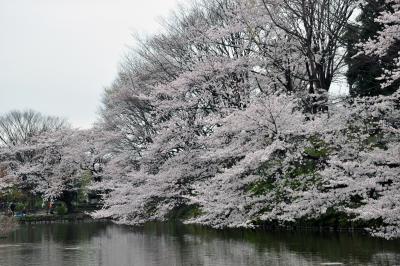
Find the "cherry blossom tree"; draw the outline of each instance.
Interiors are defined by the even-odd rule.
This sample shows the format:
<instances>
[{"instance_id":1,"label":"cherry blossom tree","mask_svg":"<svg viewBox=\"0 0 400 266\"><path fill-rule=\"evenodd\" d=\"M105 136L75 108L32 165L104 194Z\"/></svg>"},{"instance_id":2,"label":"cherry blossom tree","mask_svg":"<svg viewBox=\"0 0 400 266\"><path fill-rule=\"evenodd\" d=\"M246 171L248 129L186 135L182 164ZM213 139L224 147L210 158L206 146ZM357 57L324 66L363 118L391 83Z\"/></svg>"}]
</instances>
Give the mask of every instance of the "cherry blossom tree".
<instances>
[{"instance_id":1,"label":"cherry blossom tree","mask_svg":"<svg viewBox=\"0 0 400 266\"><path fill-rule=\"evenodd\" d=\"M380 227L370 228L374 234L389 237L396 237L397 220L389 213L397 207L386 203L396 199L398 167L395 154L398 148L398 96L355 99L328 102L325 96L333 79L342 65L341 37L346 23L353 10L354 1L314 2L285 2L247 1L204 1L188 10L176 13L173 20L167 22L163 32L140 42L139 47L132 56L128 56L117 80L105 94L102 125L119 137L111 158L104 166L101 181L92 186L104 192L104 208L93 213L94 218L109 217L120 223L134 224L167 219L184 210L191 209L186 221L218 227L253 227L262 223L287 224L317 219L329 214L345 215L348 220L365 224L380 217ZM328 112L317 112L316 97L311 104L309 99L320 94L320 89L324 92L323 106L329 106ZM367 215L369 209L379 205L380 211Z\"/></svg>"},{"instance_id":2,"label":"cherry blossom tree","mask_svg":"<svg viewBox=\"0 0 400 266\"><path fill-rule=\"evenodd\" d=\"M74 194L81 187L82 177L85 172L89 171L95 180L101 178L102 166L107 159L104 157L108 151L105 144L107 138L98 131L94 130L81 131L77 130L63 130L52 133L49 133L39 136L31 138L30 143L18 145L12 147L2 149L2 165L5 173L1 180L1 186L4 190L11 186L31 194L41 196L44 201L50 201L61 200L65 202L70 211L72 207L71 203Z\"/></svg>"},{"instance_id":3,"label":"cherry blossom tree","mask_svg":"<svg viewBox=\"0 0 400 266\"><path fill-rule=\"evenodd\" d=\"M68 199L79 188L83 173L90 172L93 179L88 188L102 195L103 207L91 214L96 218L107 217L124 224L140 224L148 221L180 218L189 223L196 223L217 227L256 227L263 223L283 226L322 220L327 216L344 217L347 222L367 227L372 234L389 238L399 237L400 228L398 198L400 168L399 155L399 92L389 96L344 99L329 102L328 93L329 87L342 65L343 54L341 38L356 1L349 0L321 1L277 1L205 0L196 2L187 9L181 9L165 22L163 30L154 36L138 40L137 48L125 57L115 82L105 91L100 120L96 128L89 130L64 130L32 136L29 141L8 147L0 147L0 189L15 186L39 195L46 200ZM381 20L388 24L385 29L395 26L395 20L383 14Z\"/></svg>"}]
</instances>

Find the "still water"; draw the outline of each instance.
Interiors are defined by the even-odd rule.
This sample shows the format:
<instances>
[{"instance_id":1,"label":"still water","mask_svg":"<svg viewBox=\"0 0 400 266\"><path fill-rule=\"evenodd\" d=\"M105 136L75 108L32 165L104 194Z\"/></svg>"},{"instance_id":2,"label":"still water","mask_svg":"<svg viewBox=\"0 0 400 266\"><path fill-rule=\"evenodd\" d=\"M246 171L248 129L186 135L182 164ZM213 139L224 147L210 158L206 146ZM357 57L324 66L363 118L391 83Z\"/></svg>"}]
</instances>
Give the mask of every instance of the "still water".
<instances>
[{"instance_id":1,"label":"still water","mask_svg":"<svg viewBox=\"0 0 400 266\"><path fill-rule=\"evenodd\" d=\"M208 265L213 266L226 265L230 266L243 265L255 266L260 265L280 265L284 266L297 265L400 265L400 241L388 241L357 235L326 233L298 232L269 232L245 230L230 230L218 231L196 226L187 226L175 224L156 223L137 228L106 223L62 223L60 224L44 224L22 225L7 239L0 239L0 265L26 266L30 265L81 266L99 265L116 266L151 266L155 265L168 266L187 266Z\"/></svg>"}]
</instances>

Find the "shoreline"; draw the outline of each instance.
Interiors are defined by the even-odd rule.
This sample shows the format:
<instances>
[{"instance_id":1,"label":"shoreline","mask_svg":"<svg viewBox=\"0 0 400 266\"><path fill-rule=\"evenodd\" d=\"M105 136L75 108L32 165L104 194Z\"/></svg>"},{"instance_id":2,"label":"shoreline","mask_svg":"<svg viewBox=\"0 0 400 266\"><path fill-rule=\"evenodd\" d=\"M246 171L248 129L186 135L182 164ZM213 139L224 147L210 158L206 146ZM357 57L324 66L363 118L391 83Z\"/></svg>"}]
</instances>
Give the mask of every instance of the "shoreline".
<instances>
[{"instance_id":1,"label":"shoreline","mask_svg":"<svg viewBox=\"0 0 400 266\"><path fill-rule=\"evenodd\" d=\"M62 223L69 222L98 222L111 221L107 219L94 219L89 215L82 213L76 213L78 214L58 215L51 215L53 214L45 215L28 215L21 217L16 217L17 222L20 224L44 224L60 222Z\"/></svg>"},{"instance_id":2,"label":"shoreline","mask_svg":"<svg viewBox=\"0 0 400 266\"><path fill-rule=\"evenodd\" d=\"M382 239L381 237L373 236L369 234L365 227L344 227L328 225L314 225L300 224L283 225L262 223L254 226L255 227L226 227L216 228L209 225L194 223L187 223L183 220L175 219L170 219L163 221L148 221L142 224L133 225L131 224L121 224L109 218L96 219L85 213L72 213L74 214L62 215L29 215L22 217L16 217L17 224L42 224L65 223L98 223L109 222L125 226L142 228L154 224L181 224L189 226L194 226L208 230L225 231L255 231L268 233L269 232L304 232L327 233L335 234L338 233L344 233L362 235L372 238ZM400 240L398 239L390 239L393 240Z\"/></svg>"}]
</instances>

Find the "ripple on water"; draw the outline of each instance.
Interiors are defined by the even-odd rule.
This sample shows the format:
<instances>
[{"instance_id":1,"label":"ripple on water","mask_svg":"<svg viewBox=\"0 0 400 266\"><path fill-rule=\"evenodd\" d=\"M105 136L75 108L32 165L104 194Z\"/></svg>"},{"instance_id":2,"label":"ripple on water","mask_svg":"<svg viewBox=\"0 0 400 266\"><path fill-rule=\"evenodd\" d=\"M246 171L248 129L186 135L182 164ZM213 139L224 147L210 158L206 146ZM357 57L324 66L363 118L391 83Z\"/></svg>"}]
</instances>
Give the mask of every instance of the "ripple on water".
<instances>
[{"instance_id":1,"label":"ripple on water","mask_svg":"<svg viewBox=\"0 0 400 266\"><path fill-rule=\"evenodd\" d=\"M68 250L79 250L82 248L78 247L66 247L63 249Z\"/></svg>"}]
</instances>

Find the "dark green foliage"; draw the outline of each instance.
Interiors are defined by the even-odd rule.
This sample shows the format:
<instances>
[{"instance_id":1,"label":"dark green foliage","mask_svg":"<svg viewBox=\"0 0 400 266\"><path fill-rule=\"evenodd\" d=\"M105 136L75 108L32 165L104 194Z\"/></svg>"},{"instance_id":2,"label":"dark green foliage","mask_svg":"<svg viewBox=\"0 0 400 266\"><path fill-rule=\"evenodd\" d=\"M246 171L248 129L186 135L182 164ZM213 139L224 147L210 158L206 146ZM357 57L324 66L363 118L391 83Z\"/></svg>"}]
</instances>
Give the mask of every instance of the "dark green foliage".
<instances>
[{"instance_id":1,"label":"dark green foliage","mask_svg":"<svg viewBox=\"0 0 400 266\"><path fill-rule=\"evenodd\" d=\"M354 215L350 215L341 211L338 211L335 207L330 207L322 214L317 217L306 217L306 216L291 222L283 222L276 220L271 220L263 221L265 220L256 219L252 220L252 224L256 226L261 228L274 229L287 228L285 229L307 228L332 229L336 230L353 229L376 228L384 225L382 218L367 220L369 221L356 219Z\"/></svg>"},{"instance_id":2,"label":"dark green foliage","mask_svg":"<svg viewBox=\"0 0 400 266\"><path fill-rule=\"evenodd\" d=\"M297 160L292 162L290 166L285 175L288 181L288 185L293 189L297 189L306 181L301 177L317 177L317 171L323 167L323 164L328 157L331 151L327 143L315 136L313 136L308 139L309 145L304 149L303 153L303 157Z\"/></svg>"},{"instance_id":3,"label":"dark green foliage","mask_svg":"<svg viewBox=\"0 0 400 266\"><path fill-rule=\"evenodd\" d=\"M300 225L314 227L330 227L335 229L356 228L369 228L378 227L384 224L382 218L367 220L369 221L363 220L355 219L355 216L343 212L338 210L334 207L329 207L326 212L322 214L315 218L311 218L305 217L296 221L296 225Z\"/></svg>"},{"instance_id":4,"label":"dark green foliage","mask_svg":"<svg viewBox=\"0 0 400 266\"><path fill-rule=\"evenodd\" d=\"M76 197L76 192L74 191L67 191L67 190L63 192L61 196L58 200L59 200L65 204L67 211L67 213L71 213L72 212L74 207L73 207L72 203L73 201Z\"/></svg>"},{"instance_id":5,"label":"dark green foliage","mask_svg":"<svg viewBox=\"0 0 400 266\"><path fill-rule=\"evenodd\" d=\"M151 201L147 202L147 203L144 208L145 210L145 215L148 216L152 216L156 213L159 201L163 200L161 198L157 198L153 197Z\"/></svg>"},{"instance_id":6,"label":"dark green foliage","mask_svg":"<svg viewBox=\"0 0 400 266\"><path fill-rule=\"evenodd\" d=\"M256 195L262 195L266 193L267 192L272 191L275 187L275 180L273 179L269 179L269 178L267 179L263 179L256 182L250 186L248 190L253 194Z\"/></svg>"},{"instance_id":7,"label":"dark green foliage","mask_svg":"<svg viewBox=\"0 0 400 266\"><path fill-rule=\"evenodd\" d=\"M361 8L361 13L357 19L357 24L349 24L347 28L347 32L345 36L345 41L347 45L348 53L345 59L348 66L348 70L346 74L350 89L350 96L366 96L389 95L393 93L399 87L399 82L396 82L390 86L383 89L381 87L381 81L377 80L383 73L383 68L389 69L393 69L393 59L399 55L397 54L400 50L400 43L398 43L389 50L387 56L380 58L376 57L378 56L361 54L354 56L362 50L357 45L375 37L380 30L382 30L382 25L375 21L381 12L386 10L390 10L391 6L387 4L384 0L366 0L364 5Z\"/></svg>"},{"instance_id":8,"label":"dark green foliage","mask_svg":"<svg viewBox=\"0 0 400 266\"><path fill-rule=\"evenodd\" d=\"M27 198L26 192L25 194L24 191L22 191L15 186L2 193L4 193L2 196L2 197L4 201L13 202L25 202Z\"/></svg>"},{"instance_id":9,"label":"dark green foliage","mask_svg":"<svg viewBox=\"0 0 400 266\"><path fill-rule=\"evenodd\" d=\"M303 152L303 158L299 160L293 162L286 175L288 180L288 184L292 189L296 190L305 185L307 180L308 185L315 185L319 179L318 176L317 171L324 167L324 163L330 154L331 150L328 144L316 136L313 136L308 139L310 145L306 147ZM301 177L309 177L306 179Z\"/></svg>"},{"instance_id":10,"label":"dark green foliage","mask_svg":"<svg viewBox=\"0 0 400 266\"><path fill-rule=\"evenodd\" d=\"M59 215L64 215L68 213L68 209L66 204L64 202L60 202L56 204L55 210L58 216Z\"/></svg>"},{"instance_id":11,"label":"dark green foliage","mask_svg":"<svg viewBox=\"0 0 400 266\"><path fill-rule=\"evenodd\" d=\"M363 199L363 197L357 194L350 196L350 198L349 202L346 202L343 204L347 207L352 208L357 208L363 205L364 205L362 201Z\"/></svg>"},{"instance_id":12,"label":"dark green foliage","mask_svg":"<svg viewBox=\"0 0 400 266\"><path fill-rule=\"evenodd\" d=\"M33 196L33 209L40 209L44 206L43 201L43 199L42 198L37 196Z\"/></svg>"},{"instance_id":13,"label":"dark green foliage","mask_svg":"<svg viewBox=\"0 0 400 266\"><path fill-rule=\"evenodd\" d=\"M304 151L305 155L313 159L323 159L327 158L330 152L329 145L322 140L317 137L311 137L309 138L310 146L306 147Z\"/></svg>"},{"instance_id":14,"label":"dark green foliage","mask_svg":"<svg viewBox=\"0 0 400 266\"><path fill-rule=\"evenodd\" d=\"M288 172L287 176L293 178L301 176L314 175L317 169L317 162L314 160L310 159L306 159L300 162L295 162L293 168Z\"/></svg>"},{"instance_id":15,"label":"dark green foliage","mask_svg":"<svg viewBox=\"0 0 400 266\"><path fill-rule=\"evenodd\" d=\"M306 189L319 184L320 178L317 172L322 168L331 151L327 143L316 136L313 136L308 139L309 146L304 149L303 156L291 162L287 162L288 167L284 167L283 162L283 157L286 154L280 154L275 158L265 162L254 172L261 177L259 180L249 185L246 190L247 191L256 196L263 195L271 192L275 194L276 201L290 200L286 196L285 188L298 191Z\"/></svg>"},{"instance_id":16,"label":"dark green foliage","mask_svg":"<svg viewBox=\"0 0 400 266\"><path fill-rule=\"evenodd\" d=\"M190 205L185 205L175 209L170 212L168 219L181 220L186 220L200 216L203 213L200 206L196 204L192 204Z\"/></svg>"},{"instance_id":17,"label":"dark green foliage","mask_svg":"<svg viewBox=\"0 0 400 266\"><path fill-rule=\"evenodd\" d=\"M303 180L297 179L289 179L288 181L287 179L286 185L293 190L300 190L301 188L304 184Z\"/></svg>"},{"instance_id":18,"label":"dark green foliage","mask_svg":"<svg viewBox=\"0 0 400 266\"><path fill-rule=\"evenodd\" d=\"M262 178L256 182L248 186L246 190L250 192L254 195L262 195L275 189L276 187L275 181L277 177L281 176L282 172L282 161L281 157L285 154L276 154L277 158L266 161L263 163L256 169L255 174L260 176Z\"/></svg>"},{"instance_id":19,"label":"dark green foliage","mask_svg":"<svg viewBox=\"0 0 400 266\"><path fill-rule=\"evenodd\" d=\"M22 203L17 203L16 206L15 210L19 212L27 209L27 208L26 204Z\"/></svg>"},{"instance_id":20,"label":"dark green foliage","mask_svg":"<svg viewBox=\"0 0 400 266\"><path fill-rule=\"evenodd\" d=\"M277 155L276 154L277 158L269 160L263 163L257 168L256 173L256 174L261 176L264 177L271 177L275 175L280 173L279 169L282 167L282 163L283 159L281 157L285 155Z\"/></svg>"},{"instance_id":21,"label":"dark green foliage","mask_svg":"<svg viewBox=\"0 0 400 266\"><path fill-rule=\"evenodd\" d=\"M315 218L304 217L300 219L297 220L296 224L302 226L321 227L331 227L336 229L343 228L350 228L354 227L353 221L352 220L354 217L343 212L339 211L335 208L334 207L330 207L328 208L327 208L326 212L322 214Z\"/></svg>"},{"instance_id":22,"label":"dark green foliage","mask_svg":"<svg viewBox=\"0 0 400 266\"><path fill-rule=\"evenodd\" d=\"M88 187L92 181L93 180L93 176L91 172L92 171L85 171L81 176L81 177L79 180L79 184L77 184L78 189L77 192L77 199L78 203L84 203L88 201Z\"/></svg>"},{"instance_id":23,"label":"dark green foliage","mask_svg":"<svg viewBox=\"0 0 400 266\"><path fill-rule=\"evenodd\" d=\"M387 148L384 141L383 142L384 137L383 137L382 133L375 133L377 134L372 134L365 140L363 144L367 146L367 147L374 148L387 149Z\"/></svg>"}]
</instances>

